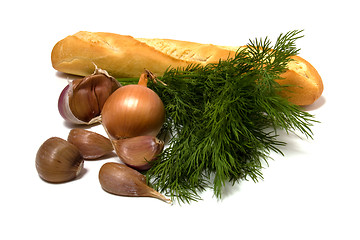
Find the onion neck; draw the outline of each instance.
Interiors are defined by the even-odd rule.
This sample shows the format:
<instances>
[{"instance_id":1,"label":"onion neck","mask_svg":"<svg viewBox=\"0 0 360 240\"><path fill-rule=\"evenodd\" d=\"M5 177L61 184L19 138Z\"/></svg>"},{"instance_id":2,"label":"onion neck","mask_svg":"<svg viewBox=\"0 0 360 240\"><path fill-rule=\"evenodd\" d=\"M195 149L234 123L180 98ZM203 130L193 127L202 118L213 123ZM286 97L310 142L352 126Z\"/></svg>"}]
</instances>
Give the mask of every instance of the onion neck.
<instances>
[{"instance_id":1,"label":"onion neck","mask_svg":"<svg viewBox=\"0 0 360 240\"><path fill-rule=\"evenodd\" d=\"M158 79L157 78L152 72L146 69L145 69L143 73L141 75L138 82L138 85L141 85L147 87L147 84L149 79L153 81L155 83L156 81L160 81L162 84L167 85L165 84Z\"/></svg>"},{"instance_id":2,"label":"onion neck","mask_svg":"<svg viewBox=\"0 0 360 240\"><path fill-rule=\"evenodd\" d=\"M147 70L144 70L146 71L142 73L139 79L138 84L139 85L147 87L148 79L149 74Z\"/></svg>"}]
</instances>

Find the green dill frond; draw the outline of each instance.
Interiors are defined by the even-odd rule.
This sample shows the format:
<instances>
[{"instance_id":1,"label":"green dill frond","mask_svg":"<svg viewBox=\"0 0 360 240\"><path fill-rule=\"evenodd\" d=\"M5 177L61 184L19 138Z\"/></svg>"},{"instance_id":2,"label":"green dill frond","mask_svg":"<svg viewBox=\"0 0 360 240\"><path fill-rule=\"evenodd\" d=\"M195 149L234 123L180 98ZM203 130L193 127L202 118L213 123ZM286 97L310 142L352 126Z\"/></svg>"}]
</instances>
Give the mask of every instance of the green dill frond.
<instances>
[{"instance_id":1,"label":"green dill frond","mask_svg":"<svg viewBox=\"0 0 360 240\"><path fill-rule=\"evenodd\" d=\"M279 148L287 143L277 140L277 129L283 129L287 132L299 131L307 137L312 137L312 133L310 128L315 121L312 115L293 105L279 95L281 87L276 81L285 70L291 56L298 53L295 43L302 31L292 31L285 34L281 34L273 46L268 38L251 41L246 48L240 49L236 52L235 57L204 66L198 65L190 65L184 68L169 68L161 78L166 84L149 83L149 87L155 91L164 102L166 113L166 122L163 127L173 133L167 147L147 173L148 180L158 190L174 199L187 203L201 199L200 193L207 189L213 189L215 197L221 198L223 189L227 182L235 183L239 181L251 179L255 182L262 178L261 170L267 162L271 151L283 154Z\"/></svg>"}]
</instances>

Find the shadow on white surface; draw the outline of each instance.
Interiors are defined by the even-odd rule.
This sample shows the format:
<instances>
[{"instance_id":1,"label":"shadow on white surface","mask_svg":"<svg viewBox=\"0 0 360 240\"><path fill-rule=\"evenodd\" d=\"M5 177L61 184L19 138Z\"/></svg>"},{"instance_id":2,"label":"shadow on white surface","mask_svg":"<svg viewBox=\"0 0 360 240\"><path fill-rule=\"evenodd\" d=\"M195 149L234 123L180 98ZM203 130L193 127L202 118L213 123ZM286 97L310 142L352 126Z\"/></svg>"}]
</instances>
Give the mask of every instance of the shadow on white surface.
<instances>
[{"instance_id":1,"label":"shadow on white surface","mask_svg":"<svg viewBox=\"0 0 360 240\"><path fill-rule=\"evenodd\" d=\"M305 106L301 108L305 111L312 111L316 110L320 108L324 105L325 105L326 101L326 98L324 96L320 96L320 98L316 100L313 104L306 106Z\"/></svg>"}]
</instances>

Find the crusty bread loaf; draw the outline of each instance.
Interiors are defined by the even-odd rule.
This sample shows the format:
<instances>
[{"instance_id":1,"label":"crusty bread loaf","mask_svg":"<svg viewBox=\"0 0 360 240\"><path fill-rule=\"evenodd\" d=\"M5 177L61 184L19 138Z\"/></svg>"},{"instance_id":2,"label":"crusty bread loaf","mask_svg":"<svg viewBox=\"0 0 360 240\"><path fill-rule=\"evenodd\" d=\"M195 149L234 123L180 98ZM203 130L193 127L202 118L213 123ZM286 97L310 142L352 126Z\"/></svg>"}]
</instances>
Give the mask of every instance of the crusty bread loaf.
<instances>
[{"instance_id":1,"label":"crusty bread loaf","mask_svg":"<svg viewBox=\"0 0 360 240\"><path fill-rule=\"evenodd\" d=\"M57 70L67 73L84 76L89 75L94 71L94 63L100 68L107 70L109 74L115 77L139 77L145 68L151 70L155 75L160 76L164 73L169 66L175 67L186 66L192 63L198 63L205 64L218 61L221 58L227 58L229 54L234 54L233 52L210 44L200 44L182 41L153 39L136 39L130 36L98 32L99 33L81 31L60 41L54 46L51 56L53 67Z\"/></svg>"},{"instance_id":2,"label":"crusty bread loaf","mask_svg":"<svg viewBox=\"0 0 360 240\"><path fill-rule=\"evenodd\" d=\"M184 67L190 64L195 63L204 65L234 56L239 47L222 46L167 39L157 39L135 38L118 34L99 32L90 32L80 31L61 40L54 46L51 55L52 66L59 71L71 74L83 76L89 75L93 73L95 63L99 68L107 70L109 74L117 78L128 77L139 77L146 67L156 75L160 76L165 72L168 67ZM289 63L287 72L282 75L285 79L278 80L280 84L295 85L288 88L291 91L283 91L283 96L287 97L293 103L299 105L309 105L319 98L323 90L323 84L320 76L312 65L300 57L294 56L294 60Z\"/></svg>"}]
</instances>

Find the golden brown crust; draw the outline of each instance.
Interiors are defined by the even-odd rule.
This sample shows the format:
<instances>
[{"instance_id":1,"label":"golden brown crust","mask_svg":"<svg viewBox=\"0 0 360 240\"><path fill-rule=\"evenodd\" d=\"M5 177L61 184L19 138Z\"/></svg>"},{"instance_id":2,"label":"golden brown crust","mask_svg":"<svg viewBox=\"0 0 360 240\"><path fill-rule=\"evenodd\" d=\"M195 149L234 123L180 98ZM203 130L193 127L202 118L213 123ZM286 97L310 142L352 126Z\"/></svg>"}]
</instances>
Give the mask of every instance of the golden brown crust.
<instances>
[{"instance_id":1,"label":"golden brown crust","mask_svg":"<svg viewBox=\"0 0 360 240\"><path fill-rule=\"evenodd\" d=\"M170 67L184 67L193 63L204 65L234 56L238 47L222 46L218 46L210 44L203 44L192 42L167 39L157 39L135 38L118 34L99 32L88 32L82 31L67 37L57 43L54 47L51 54L52 65L56 70L67 73L84 76L92 74L95 68L94 63L100 68L108 71L110 75L118 78L123 77L139 77L146 67L156 75L160 76ZM292 85L294 86L286 88L290 91L282 91L283 96L289 98L289 101L298 105L308 105L312 103L321 96L323 89L323 85L321 77L313 66L305 60L295 55L292 62L288 66L289 70L282 75L283 79L277 81L282 85Z\"/></svg>"},{"instance_id":2,"label":"golden brown crust","mask_svg":"<svg viewBox=\"0 0 360 240\"><path fill-rule=\"evenodd\" d=\"M297 105L309 105L315 102L321 95L324 87L321 77L315 68L308 62L304 59L298 56L292 56L293 61L288 64L288 70L280 76L284 78L277 81L282 85L289 85L281 94L285 97L289 99L289 101Z\"/></svg>"},{"instance_id":3,"label":"golden brown crust","mask_svg":"<svg viewBox=\"0 0 360 240\"><path fill-rule=\"evenodd\" d=\"M108 33L101 33L79 32L58 42L54 47L51 56L53 67L60 71L72 74L85 76L91 74L94 70L94 63L100 68L108 70L109 74L115 77L139 77L145 68L151 69L156 74L160 74L164 72L168 66L172 65L181 66L187 66L187 62L175 59L160 52L152 50L152 48L130 36L126 36Z\"/></svg>"},{"instance_id":4,"label":"golden brown crust","mask_svg":"<svg viewBox=\"0 0 360 240\"><path fill-rule=\"evenodd\" d=\"M154 48L154 49L174 58L194 63L199 63L203 65L210 63L218 62L220 58L221 59L226 59L229 57L234 57L235 53L234 49L229 49L211 44L202 44L193 42L176 40L168 39L157 39L135 38L138 40Z\"/></svg>"},{"instance_id":5,"label":"golden brown crust","mask_svg":"<svg viewBox=\"0 0 360 240\"><path fill-rule=\"evenodd\" d=\"M201 44L183 41L155 39L136 39L130 36L99 32L97 33L82 31L67 37L57 43L52 50L51 58L53 67L57 70L67 73L84 76L91 74L94 70L94 63L100 68L105 69L114 77L139 77L145 68L149 69L156 75L161 76L169 66L175 67L186 66L192 63L197 63L206 64L210 62L215 62L222 58L228 57L231 52L213 45L207 44ZM155 45L159 46L160 42L171 43L172 49L164 49L174 55L163 53L159 48L155 48ZM176 49L183 52L183 57L177 57L175 53ZM192 59L185 56L186 51L190 55L194 54ZM152 46L146 43L151 41L155 44Z\"/></svg>"}]
</instances>

